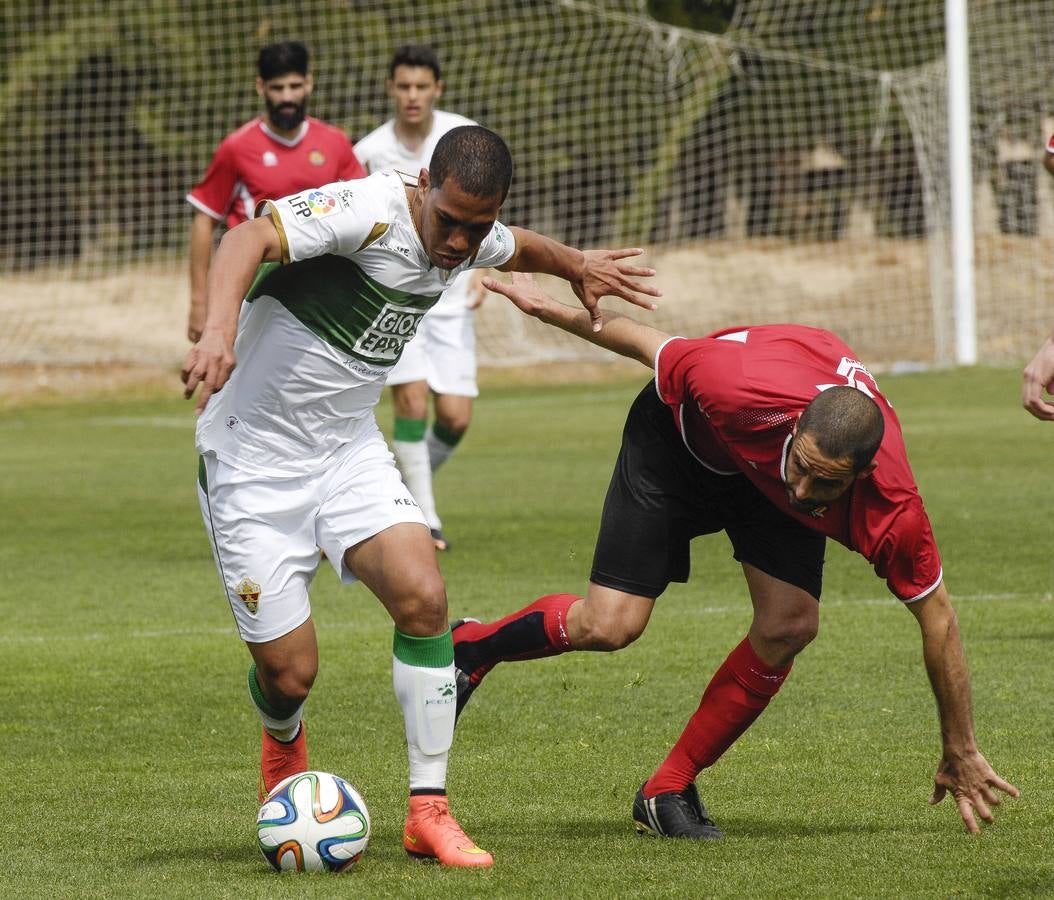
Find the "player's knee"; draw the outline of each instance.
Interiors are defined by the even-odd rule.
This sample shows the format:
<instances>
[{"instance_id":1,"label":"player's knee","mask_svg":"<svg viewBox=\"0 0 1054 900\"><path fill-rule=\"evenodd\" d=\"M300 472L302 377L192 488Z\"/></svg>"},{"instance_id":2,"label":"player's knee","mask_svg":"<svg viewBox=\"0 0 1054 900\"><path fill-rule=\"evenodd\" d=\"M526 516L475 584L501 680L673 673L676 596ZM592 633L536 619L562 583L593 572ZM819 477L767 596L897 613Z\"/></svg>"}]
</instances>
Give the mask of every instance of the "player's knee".
<instances>
[{"instance_id":1,"label":"player's knee","mask_svg":"<svg viewBox=\"0 0 1054 900\"><path fill-rule=\"evenodd\" d=\"M406 634L417 636L426 636L441 633L447 626L447 602L444 584L440 575L436 572L420 576L404 589L399 599L397 606L392 612L396 628Z\"/></svg>"},{"instance_id":2,"label":"player's knee","mask_svg":"<svg viewBox=\"0 0 1054 900\"><path fill-rule=\"evenodd\" d=\"M393 411L397 417L415 419L426 419L428 415L428 392L420 393L408 390L406 385L393 386Z\"/></svg>"},{"instance_id":3,"label":"player's knee","mask_svg":"<svg viewBox=\"0 0 1054 900\"><path fill-rule=\"evenodd\" d=\"M815 638L818 632L818 617L807 614L784 617L778 620L759 625L755 623L755 635L767 644L783 648L785 652L792 656L804 650Z\"/></svg>"},{"instance_id":4,"label":"player's knee","mask_svg":"<svg viewBox=\"0 0 1054 900\"><path fill-rule=\"evenodd\" d=\"M460 439L468 429L471 420L471 416L470 412L458 412L456 413L448 413L442 416L437 416L437 422L448 433Z\"/></svg>"},{"instance_id":5,"label":"player's knee","mask_svg":"<svg viewBox=\"0 0 1054 900\"><path fill-rule=\"evenodd\" d=\"M803 650L814 640L817 635L817 626L806 623L799 623L798 625L790 629L783 638L784 644L795 654L799 653Z\"/></svg>"},{"instance_id":6,"label":"player's knee","mask_svg":"<svg viewBox=\"0 0 1054 900\"><path fill-rule=\"evenodd\" d=\"M257 667L257 676L263 683L265 695L279 706L293 708L303 703L307 698L317 674L317 660L290 659L280 665L271 667Z\"/></svg>"}]
</instances>

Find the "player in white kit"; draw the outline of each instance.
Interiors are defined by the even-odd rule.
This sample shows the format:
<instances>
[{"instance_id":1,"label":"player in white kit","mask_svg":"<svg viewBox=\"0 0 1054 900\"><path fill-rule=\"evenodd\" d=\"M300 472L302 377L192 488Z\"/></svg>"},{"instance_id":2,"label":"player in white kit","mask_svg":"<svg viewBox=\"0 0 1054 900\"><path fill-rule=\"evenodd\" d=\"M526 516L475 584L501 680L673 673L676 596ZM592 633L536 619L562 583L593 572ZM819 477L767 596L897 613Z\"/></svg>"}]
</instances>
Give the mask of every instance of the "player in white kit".
<instances>
[{"instance_id":1,"label":"player in white kit","mask_svg":"<svg viewBox=\"0 0 1054 900\"><path fill-rule=\"evenodd\" d=\"M477 273L467 273L455 279L421 323L416 336L389 375L395 416L392 446L403 477L427 519L437 550L449 549L433 493L433 474L449 457L470 425L473 399L478 396L474 312L483 295ZM369 173L390 169L413 174L428 165L437 141L452 128L476 123L466 117L434 108L443 90L439 60L434 50L428 45L409 45L398 48L390 62L387 90L395 106L395 116L357 142L354 151ZM435 416L431 428L427 427L429 393L434 399Z\"/></svg>"},{"instance_id":2,"label":"player in white kit","mask_svg":"<svg viewBox=\"0 0 1054 900\"><path fill-rule=\"evenodd\" d=\"M452 279L471 267L540 271L568 279L599 328L598 298L611 294L650 308L658 291L635 281L654 272L622 261L640 250L578 251L530 231L506 227L495 220L511 181L512 159L501 137L477 125L447 133L416 180L385 171L358 181L337 182L261 205L256 217L225 234L207 278L207 318L201 339L189 352L182 371L188 399L198 389L199 500L221 578L242 639L250 651L249 692L263 724L260 790L268 791L287 775L309 768L302 710L318 670L318 651L307 591L323 551L343 582L362 580L394 619L393 682L403 712L409 756L410 807L402 839L407 853L453 866L490 866L493 858L471 841L449 811L446 794L447 759L454 728L456 694L445 590L426 521L399 476L372 412L388 376L423 317Z\"/></svg>"}]
</instances>

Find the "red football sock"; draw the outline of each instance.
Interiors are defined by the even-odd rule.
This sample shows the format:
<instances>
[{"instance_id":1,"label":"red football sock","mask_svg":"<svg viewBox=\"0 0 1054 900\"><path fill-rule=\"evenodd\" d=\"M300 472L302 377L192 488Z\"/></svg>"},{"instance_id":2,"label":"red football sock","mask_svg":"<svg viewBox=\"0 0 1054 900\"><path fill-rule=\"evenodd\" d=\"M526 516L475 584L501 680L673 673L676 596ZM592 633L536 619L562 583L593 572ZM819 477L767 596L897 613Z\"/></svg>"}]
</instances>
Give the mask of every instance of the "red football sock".
<instances>
[{"instance_id":1,"label":"red football sock","mask_svg":"<svg viewBox=\"0 0 1054 900\"><path fill-rule=\"evenodd\" d=\"M763 711L789 674L791 665L779 669L771 667L762 661L745 638L730 654L715 674L705 690L700 704L665 760L644 786L644 796L648 798L670 791L680 792L693 782L701 770L714 764Z\"/></svg>"},{"instance_id":2,"label":"red football sock","mask_svg":"<svg viewBox=\"0 0 1054 900\"><path fill-rule=\"evenodd\" d=\"M477 681L499 662L503 661L532 659L561 654L572 649L566 628L568 609L582 597L569 594L555 594L541 597L526 607L493 623L467 623L458 628L454 639L459 665Z\"/></svg>"}]
</instances>

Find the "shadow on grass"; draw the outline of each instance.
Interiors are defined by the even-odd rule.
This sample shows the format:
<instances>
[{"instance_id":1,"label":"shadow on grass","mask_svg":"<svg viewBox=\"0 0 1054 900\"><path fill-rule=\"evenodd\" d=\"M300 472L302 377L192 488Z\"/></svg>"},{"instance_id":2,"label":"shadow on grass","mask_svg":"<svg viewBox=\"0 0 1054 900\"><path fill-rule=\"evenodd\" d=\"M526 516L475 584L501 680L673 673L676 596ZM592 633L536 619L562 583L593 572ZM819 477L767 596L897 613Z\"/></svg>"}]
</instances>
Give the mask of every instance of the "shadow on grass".
<instances>
[{"instance_id":1,"label":"shadow on grass","mask_svg":"<svg viewBox=\"0 0 1054 900\"><path fill-rule=\"evenodd\" d=\"M893 834L903 830L904 826L895 822L825 823L794 821L786 818L756 819L722 816L718 823L728 838L771 838L784 839L791 835L795 837L828 837L848 835L870 835ZM626 817L619 819L577 819L565 822L550 822L543 830L566 841L620 838L635 834L634 823L628 811ZM504 827L504 833L510 835L518 833L525 837L538 834L538 827L519 829ZM945 829L938 825L921 829L914 824L911 831L916 834L923 831L937 833Z\"/></svg>"},{"instance_id":2,"label":"shadow on grass","mask_svg":"<svg viewBox=\"0 0 1054 900\"><path fill-rule=\"evenodd\" d=\"M784 839L791 835L796 838L807 837L828 837L854 835L871 835L894 834L905 830L904 822L884 821L825 823L784 818L760 819L743 818L732 816L722 816L718 823L729 838L771 838ZM937 833L945 829L938 824L922 828L913 823L911 827L912 835L924 832Z\"/></svg>"},{"instance_id":3,"label":"shadow on grass","mask_svg":"<svg viewBox=\"0 0 1054 900\"><path fill-rule=\"evenodd\" d=\"M141 865L168 868L173 862L182 860L198 864L221 863L225 864L234 863L250 865L255 868L261 863L260 870L266 872L270 871L258 850L248 840L237 845L221 846L211 845L203 847L182 846L178 847L168 847L140 855L135 858Z\"/></svg>"}]
</instances>

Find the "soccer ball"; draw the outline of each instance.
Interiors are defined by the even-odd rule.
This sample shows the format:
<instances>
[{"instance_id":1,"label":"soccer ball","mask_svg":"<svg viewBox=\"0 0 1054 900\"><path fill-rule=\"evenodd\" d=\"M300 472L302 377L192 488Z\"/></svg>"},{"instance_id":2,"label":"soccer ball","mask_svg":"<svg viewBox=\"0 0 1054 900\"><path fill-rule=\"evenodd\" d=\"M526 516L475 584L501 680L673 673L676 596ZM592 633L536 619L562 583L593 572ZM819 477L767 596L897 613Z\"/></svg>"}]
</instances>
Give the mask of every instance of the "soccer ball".
<instances>
[{"instance_id":1,"label":"soccer ball","mask_svg":"<svg viewBox=\"0 0 1054 900\"><path fill-rule=\"evenodd\" d=\"M310 770L287 777L270 792L260 808L257 819L257 834L260 850L272 867L279 871L314 872L328 871L343 872L352 866L361 856L367 845L370 833L370 819L364 800L353 786L337 775Z\"/></svg>"}]
</instances>

